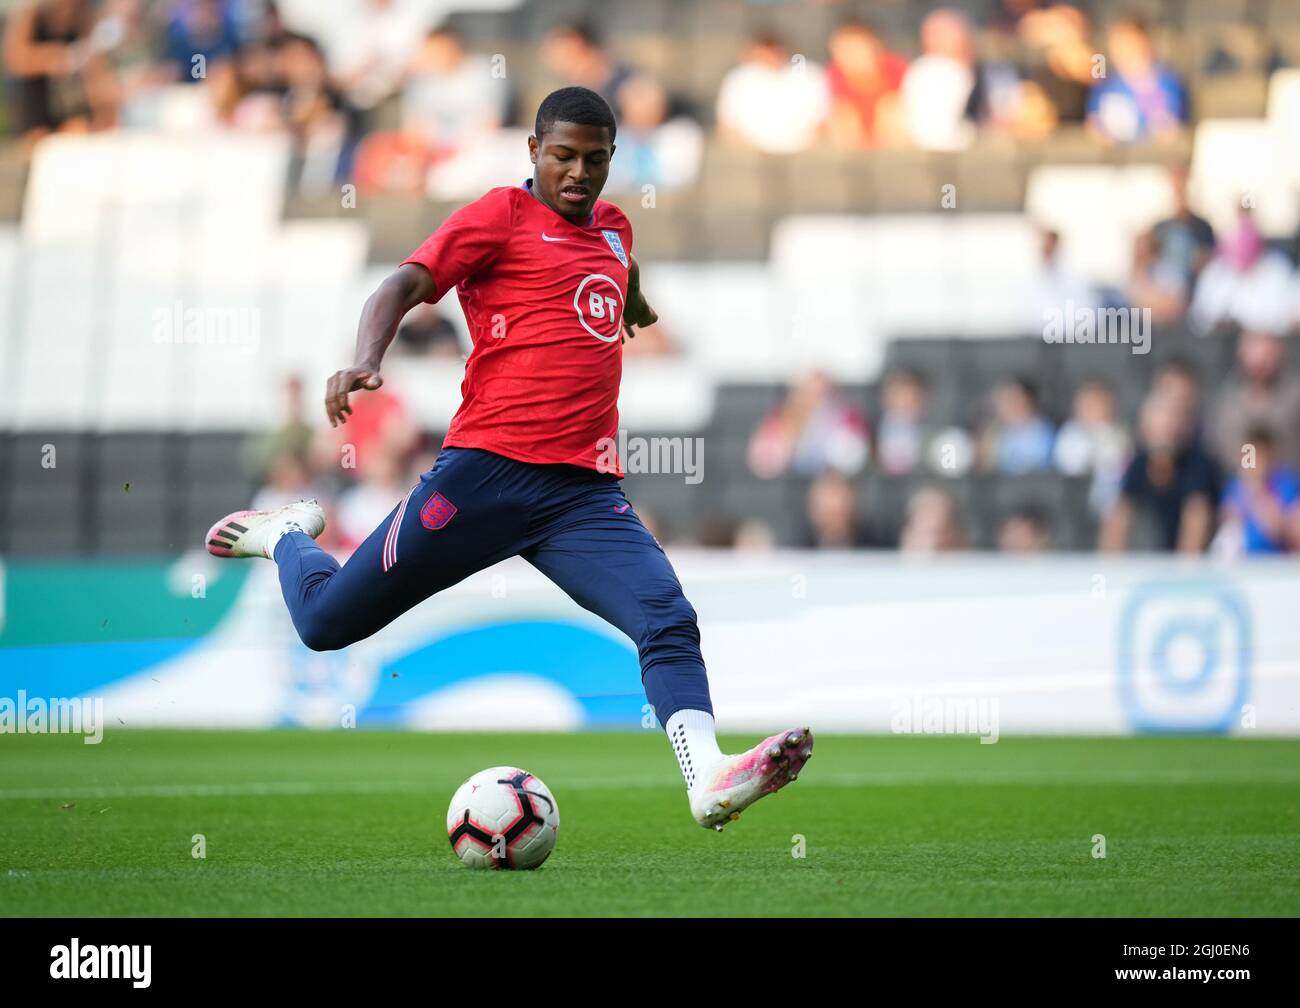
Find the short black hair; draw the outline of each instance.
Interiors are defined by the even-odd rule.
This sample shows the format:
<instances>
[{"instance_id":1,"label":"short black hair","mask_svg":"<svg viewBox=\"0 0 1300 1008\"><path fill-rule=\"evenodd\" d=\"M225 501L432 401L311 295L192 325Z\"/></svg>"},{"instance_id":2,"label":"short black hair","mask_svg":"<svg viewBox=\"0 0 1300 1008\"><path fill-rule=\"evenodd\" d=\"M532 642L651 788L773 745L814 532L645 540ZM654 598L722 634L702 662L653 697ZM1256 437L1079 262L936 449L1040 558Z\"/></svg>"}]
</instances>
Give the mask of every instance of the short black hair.
<instances>
[{"instance_id":1,"label":"short black hair","mask_svg":"<svg viewBox=\"0 0 1300 1008\"><path fill-rule=\"evenodd\" d=\"M553 91L543 100L538 109L535 124L535 135L539 140L559 122L565 122L588 126L608 128L611 144L615 137L616 128L614 115L608 103L596 92L580 86L570 86Z\"/></svg>"}]
</instances>

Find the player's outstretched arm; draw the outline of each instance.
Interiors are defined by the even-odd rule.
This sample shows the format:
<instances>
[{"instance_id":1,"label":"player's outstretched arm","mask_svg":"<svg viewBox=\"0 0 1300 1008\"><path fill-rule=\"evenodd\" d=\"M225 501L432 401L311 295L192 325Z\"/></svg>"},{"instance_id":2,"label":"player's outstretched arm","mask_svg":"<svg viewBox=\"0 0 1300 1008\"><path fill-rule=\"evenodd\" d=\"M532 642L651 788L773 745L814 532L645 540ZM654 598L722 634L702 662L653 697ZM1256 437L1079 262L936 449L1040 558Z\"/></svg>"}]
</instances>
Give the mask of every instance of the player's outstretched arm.
<instances>
[{"instance_id":1,"label":"player's outstretched arm","mask_svg":"<svg viewBox=\"0 0 1300 1008\"><path fill-rule=\"evenodd\" d=\"M623 328L626 334L625 339L636 336L631 327L636 326L644 328L657 322L657 314L648 303L640 287L640 278L639 265L634 257L630 258L627 304L623 316Z\"/></svg>"},{"instance_id":2,"label":"player's outstretched arm","mask_svg":"<svg viewBox=\"0 0 1300 1008\"><path fill-rule=\"evenodd\" d=\"M378 389L383 383L379 373L384 354L394 338L401 320L411 308L436 294L436 284L430 272L422 266L408 263L401 266L385 279L364 305L359 322L355 358L352 366L337 372L328 380L325 401L327 416L333 428L345 422L352 411L348 395L354 391Z\"/></svg>"}]
</instances>

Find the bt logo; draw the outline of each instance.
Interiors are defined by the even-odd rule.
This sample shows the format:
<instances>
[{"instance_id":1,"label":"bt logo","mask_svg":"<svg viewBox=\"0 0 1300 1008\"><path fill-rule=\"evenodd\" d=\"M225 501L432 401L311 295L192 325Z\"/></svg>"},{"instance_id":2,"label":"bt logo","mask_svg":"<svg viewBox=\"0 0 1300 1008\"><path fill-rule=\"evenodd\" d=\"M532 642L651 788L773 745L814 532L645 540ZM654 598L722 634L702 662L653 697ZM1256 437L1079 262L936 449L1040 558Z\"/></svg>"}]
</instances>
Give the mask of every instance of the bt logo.
<instances>
[{"instance_id":1,"label":"bt logo","mask_svg":"<svg viewBox=\"0 0 1300 1008\"><path fill-rule=\"evenodd\" d=\"M580 323L587 332L604 342L613 342L621 338L622 293L614 280L604 274L590 274L580 283L574 296L574 305Z\"/></svg>"}]
</instances>

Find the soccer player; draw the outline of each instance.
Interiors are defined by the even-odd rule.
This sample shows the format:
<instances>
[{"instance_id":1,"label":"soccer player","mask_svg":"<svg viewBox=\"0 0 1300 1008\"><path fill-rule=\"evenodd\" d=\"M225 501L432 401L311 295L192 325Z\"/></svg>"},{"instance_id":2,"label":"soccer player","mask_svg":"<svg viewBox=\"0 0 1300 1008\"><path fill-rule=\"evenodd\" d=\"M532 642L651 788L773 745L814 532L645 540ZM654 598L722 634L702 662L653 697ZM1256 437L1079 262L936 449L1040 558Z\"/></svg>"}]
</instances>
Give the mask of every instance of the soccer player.
<instances>
[{"instance_id":1,"label":"soccer player","mask_svg":"<svg viewBox=\"0 0 1300 1008\"><path fill-rule=\"evenodd\" d=\"M305 500L266 512L238 511L216 522L207 535L208 552L225 557L267 557L276 562L284 598L303 644L314 650L336 650L370 636L424 599L505 558L521 555L585 608L619 628L637 644L646 697L670 739L686 783L691 811L699 825L720 830L753 802L793 781L811 754L814 739L806 726L773 735L741 755L725 755L719 750L695 615L661 546L640 521L621 489L622 468L608 447L617 440L622 340L657 319L640 288L629 221L617 206L599 199L615 149L615 120L606 102L588 88L568 87L551 93L540 106L528 145L534 176L518 186L499 187L451 215L368 299L361 313L354 364L329 378L324 406L332 426L347 422L350 394L381 387L380 363L405 313L421 302L435 303L455 287L474 340L462 385L462 400L434 465L342 567L314 542L326 523L319 503Z\"/></svg>"}]
</instances>

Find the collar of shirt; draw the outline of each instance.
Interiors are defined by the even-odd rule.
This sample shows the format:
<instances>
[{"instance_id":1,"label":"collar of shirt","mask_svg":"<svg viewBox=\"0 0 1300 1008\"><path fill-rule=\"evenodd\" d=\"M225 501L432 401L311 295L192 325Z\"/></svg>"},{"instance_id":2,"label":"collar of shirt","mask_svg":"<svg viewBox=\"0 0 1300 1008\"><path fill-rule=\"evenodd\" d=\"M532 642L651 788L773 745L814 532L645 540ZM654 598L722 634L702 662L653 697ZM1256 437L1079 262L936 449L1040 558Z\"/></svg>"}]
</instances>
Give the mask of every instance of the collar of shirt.
<instances>
[{"instance_id":1,"label":"collar of shirt","mask_svg":"<svg viewBox=\"0 0 1300 1008\"><path fill-rule=\"evenodd\" d=\"M546 205L533 188L533 180L531 177L524 180L520 187L526 191L545 206ZM594 222L594 210L580 227L590 227Z\"/></svg>"}]
</instances>

